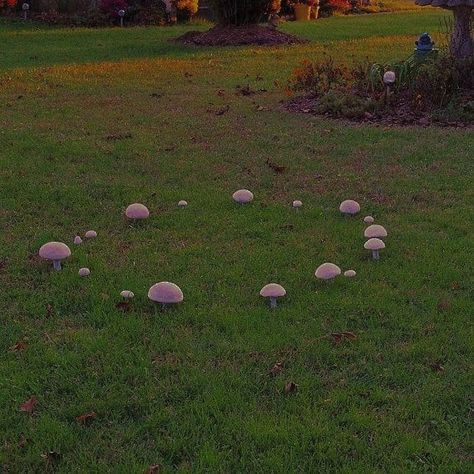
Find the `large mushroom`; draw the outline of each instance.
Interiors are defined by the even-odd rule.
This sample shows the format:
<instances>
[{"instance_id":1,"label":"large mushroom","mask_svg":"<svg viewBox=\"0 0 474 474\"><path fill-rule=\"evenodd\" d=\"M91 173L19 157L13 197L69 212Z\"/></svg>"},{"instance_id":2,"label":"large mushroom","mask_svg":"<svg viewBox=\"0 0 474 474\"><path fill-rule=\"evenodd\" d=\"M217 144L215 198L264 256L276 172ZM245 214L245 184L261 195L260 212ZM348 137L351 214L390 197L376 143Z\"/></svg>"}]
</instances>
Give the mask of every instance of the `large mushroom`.
<instances>
[{"instance_id":1,"label":"large mushroom","mask_svg":"<svg viewBox=\"0 0 474 474\"><path fill-rule=\"evenodd\" d=\"M364 237L369 238L378 238L380 239L388 236L386 229L382 226L377 224L373 224L366 228L364 232Z\"/></svg>"},{"instance_id":2,"label":"large mushroom","mask_svg":"<svg viewBox=\"0 0 474 474\"><path fill-rule=\"evenodd\" d=\"M474 6L474 0L415 0L415 4L422 6L430 5L436 7L452 10L454 17L454 28L451 36L450 51L453 56L457 58L468 58L474 56L474 43L471 30L472 14Z\"/></svg>"},{"instance_id":3,"label":"large mushroom","mask_svg":"<svg viewBox=\"0 0 474 474\"><path fill-rule=\"evenodd\" d=\"M353 200L344 200L340 205L339 210L346 216L352 216L360 212L360 207L359 203Z\"/></svg>"},{"instance_id":4,"label":"large mushroom","mask_svg":"<svg viewBox=\"0 0 474 474\"><path fill-rule=\"evenodd\" d=\"M133 203L126 208L125 213L126 217L129 219L134 220L138 220L145 219L149 217L149 212L148 208L144 205L140 203Z\"/></svg>"},{"instance_id":5,"label":"large mushroom","mask_svg":"<svg viewBox=\"0 0 474 474\"><path fill-rule=\"evenodd\" d=\"M377 238L371 238L364 244L364 248L368 250L371 250L372 254L372 258L375 260L379 260L379 252L380 250L385 248L385 245L383 241Z\"/></svg>"},{"instance_id":6,"label":"large mushroom","mask_svg":"<svg viewBox=\"0 0 474 474\"><path fill-rule=\"evenodd\" d=\"M260 292L261 296L270 300L270 307L274 309L277 305L277 298L281 297L286 295L286 290L281 285L274 283L269 283L262 288Z\"/></svg>"},{"instance_id":7,"label":"large mushroom","mask_svg":"<svg viewBox=\"0 0 474 474\"><path fill-rule=\"evenodd\" d=\"M184 298L182 290L174 283L166 282L155 283L149 290L148 293L148 298L152 301L157 302L162 304L164 310L168 305L172 304L176 304L182 302Z\"/></svg>"},{"instance_id":8,"label":"large mushroom","mask_svg":"<svg viewBox=\"0 0 474 474\"><path fill-rule=\"evenodd\" d=\"M325 280L329 280L332 279L341 274L341 269L336 265L332 263L326 262L321 265L317 268L315 272L315 276L319 279Z\"/></svg>"},{"instance_id":9,"label":"large mushroom","mask_svg":"<svg viewBox=\"0 0 474 474\"><path fill-rule=\"evenodd\" d=\"M45 259L53 262L53 268L57 271L61 270L61 261L67 258L71 255L71 251L69 247L65 244L61 242L50 242L43 245L39 250L39 256Z\"/></svg>"},{"instance_id":10,"label":"large mushroom","mask_svg":"<svg viewBox=\"0 0 474 474\"><path fill-rule=\"evenodd\" d=\"M232 197L234 201L240 204L243 204L251 202L253 200L254 196L252 192L246 189L241 189L233 193Z\"/></svg>"}]
</instances>

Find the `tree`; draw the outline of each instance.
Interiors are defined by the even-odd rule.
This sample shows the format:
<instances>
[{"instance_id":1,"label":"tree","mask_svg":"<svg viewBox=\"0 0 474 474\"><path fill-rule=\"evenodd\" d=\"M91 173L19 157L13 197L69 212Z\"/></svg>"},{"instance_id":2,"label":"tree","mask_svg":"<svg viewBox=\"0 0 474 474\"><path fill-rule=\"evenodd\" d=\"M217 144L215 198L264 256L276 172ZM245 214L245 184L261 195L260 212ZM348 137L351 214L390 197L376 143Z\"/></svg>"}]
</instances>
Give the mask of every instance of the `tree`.
<instances>
[{"instance_id":1,"label":"tree","mask_svg":"<svg viewBox=\"0 0 474 474\"><path fill-rule=\"evenodd\" d=\"M474 0L415 0L415 3L422 6L431 5L452 10L454 17L454 28L451 38L450 51L453 56L457 58L467 58L474 55L474 42L472 36L472 28L473 16Z\"/></svg>"},{"instance_id":2,"label":"tree","mask_svg":"<svg viewBox=\"0 0 474 474\"><path fill-rule=\"evenodd\" d=\"M240 26L250 24L255 24L261 22L271 11L275 0L212 0L212 6L218 21L221 26Z\"/></svg>"}]
</instances>

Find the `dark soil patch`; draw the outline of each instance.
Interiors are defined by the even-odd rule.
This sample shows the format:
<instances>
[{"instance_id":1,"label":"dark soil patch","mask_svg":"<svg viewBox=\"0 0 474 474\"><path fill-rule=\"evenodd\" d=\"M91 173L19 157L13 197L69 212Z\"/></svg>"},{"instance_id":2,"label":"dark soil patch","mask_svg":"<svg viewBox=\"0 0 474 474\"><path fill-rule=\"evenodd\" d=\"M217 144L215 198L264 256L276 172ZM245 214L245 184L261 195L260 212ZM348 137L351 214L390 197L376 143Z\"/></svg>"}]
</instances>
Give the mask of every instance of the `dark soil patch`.
<instances>
[{"instance_id":1,"label":"dark soil patch","mask_svg":"<svg viewBox=\"0 0 474 474\"><path fill-rule=\"evenodd\" d=\"M285 33L271 27L264 27L256 25L250 25L241 27L223 27L217 26L205 32L193 31L188 32L174 40L179 43L191 45L204 46L229 46L252 45L288 45L305 43L307 41L290 34Z\"/></svg>"},{"instance_id":2,"label":"dark soil patch","mask_svg":"<svg viewBox=\"0 0 474 474\"><path fill-rule=\"evenodd\" d=\"M397 98L397 101L392 103L382 111L373 113L367 112L361 116L351 117L328 113L323 114L318 112L318 98L312 95L307 95L294 98L284 105L289 112L303 113L337 119L360 123L385 125L408 126L412 125L425 127L432 126L470 128L474 128L474 123L470 122L451 120L435 117L431 112L414 110L409 100L403 97Z\"/></svg>"}]
</instances>

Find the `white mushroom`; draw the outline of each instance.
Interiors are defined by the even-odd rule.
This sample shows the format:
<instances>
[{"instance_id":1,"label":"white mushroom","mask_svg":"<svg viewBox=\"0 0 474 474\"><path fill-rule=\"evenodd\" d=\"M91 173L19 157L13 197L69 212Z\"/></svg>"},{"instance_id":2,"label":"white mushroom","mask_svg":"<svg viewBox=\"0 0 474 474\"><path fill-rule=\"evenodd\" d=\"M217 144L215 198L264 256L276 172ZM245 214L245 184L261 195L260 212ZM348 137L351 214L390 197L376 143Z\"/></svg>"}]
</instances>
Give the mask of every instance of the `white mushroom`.
<instances>
[{"instance_id":1,"label":"white mushroom","mask_svg":"<svg viewBox=\"0 0 474 474\"><path fill-rule=\"evenodd\" d=\"M360 204L353 200L344 200L340 205L339 209L344 215L348 216L352 216L360 212Z\"/></svg>"},{"instance_id":2,"label":"white mushroom","mask_svg":"<svg viewBox=\"0 0 474 474\"><path fill-rule=\"evenodd\" d=\"M182 302L184 298L183 293L181 290L176 284L168 282L161 282L155 284L149 289L148 294L149 299L155 302L161 303L163 308L170 304L174 304Z\"/></svg>"},{"instance_id":3,"label":"white mushroom","mask_svg":"<svg viewBox=\"0 0 474 474\"><path fill-rule=\"evenodd\" d=\"M297 212L303 205L303 204L301 200L294 200L292 204L292 206Z\"/></svg>"},{"instance_id":4,"label":"white mushroom","mask_svg":"<svg viewBox=\"0 0 474 474\"><path fill-rule=\"evenodd\" d=\"M396 80L396 75L394 71L386 71L384 74L383 78L383 82L387 85L389 86L394 84Z\"/></svg>"},{"instance_id":5,"label":"white mushroom","mask_svg":"<svg viewBox=\"0 0 474 474\"><path fill-rule=\"evenodd\" d=\"M53 262L54 269L58 271L61 270L61 261L71 255L71 251L67 245L61 242L50 242L45 244L39 249L39 253L40 257Z\"/></svg>"},{"instance_id":6,"label":"white mushroom","mask_svg":"<svg viewBox=\"0 0 474 474\"><path fill-rule=\"evenodd\" d=\"M364 248L372 251L372 256L374 260L378 260L379 258L379 250L384 249L385 245L383 241L377 238L371 238L364 244Z\"/></svg>"},{"instance_id":7,"label":"white mushroom","mask_svg":"<svg viewBox=\"0 0 474 474\"><path fill-rule=\"evenodd\" d=\"M328 280L332 279L341 274L341 270L337 265L328 262L321 265L317 268L315 272L315 276L319 279L326 280Z\"/></svg>"},{"instance_id":8,"label":"white mushroom","mask_svg":"<svg viewBox=\"0 0 474 474\"><path fill-rule=\"evenodd\" d=\"M344 276L351 278L355 277L356 275L356 271L352 270L351 268L350 270L348 270L344 272Z\"/></svg>"},{"instance_id":9,"label":"white mushroom","mask_svg":"<svg viewBox=\"0 0 474 474\"><path fill-rule=\"evenodd\" d=\"M373 224L366 228L364 232L364 237L369 238L383 238L387 236L387 232L385 228L382 226L377 224Z\"/></svg>"},{"instance_id":10,"label":"white mushroom","mask_svg":"<svg viewBox=\"0 0 474 474\"><path fill-rule=\"evenodd\" d=\"M79 245L83 242L80 236L75 236L74 241L73 241L75 245Z\"/></svg>"},{"instance_id":11,"label":"white mushroom","mask_svg":"<svg viewBox=\"0 0 474 474\"><path fill-rule=\"evenodd\" d=\"M367 216L363 218L365 219L363 220L365 224L370 225L374 223L374 218L371 216Z\"/></svg>"},{"instance_id":12,"label":"white mushroom","mask_svg":"<svg viewBox=\"0 0 474 474\"><path fill-rule=\"evenodd\" d=\"M186 207L187 207L188 203L188 202L184 200L180 200L178 203L178 207L182 208L182 209Z\"/></svg>"},{"instance_id":13,"label":"white mushroom","mask_svg":"<svg viewBox=\"0 0 474 474\"><path fill-rule=\"evenodd\" d=\"M134 296L134 293L132 291L126 290L122 290L120 294L127 302L130 298L131 300Z\"/></svg>"},{"instance_id":14,"label":"white mushroom","mask_svg":"<svg viewBox=\"0 0 474 474\"><path fill-rule=\"evenodd\" d=\"M248 203L252 201L254 197L253 193L251 191L244 189L243 189L236 191L232 196L232 197L234 201L239 203L240 204Z\"/></svg>"},{"instance_id":15,"label":"white mushroom","mask_svg":"<svg viewBox=\"0 0 474 474\"><path fill-rule=\"evenodd\" d=\"M84 267L85 268L80 268L78 272L79 276L84 277L85 277L89 276L91 272L90 271L89 269Z\"/></svg>"},{"instance_id":16,"label":"white mushroom","mask_svg":"<svg viewBox=\"0 0 474 474\"><path fill-rule=\"evenodd\" d=\"M140 203L135 203L128 206L125 211L125 214L128 219L137 220L145 219L149 217L149 212L148 208L144 205Z\"/></svg>"},{"instance_id":17,"label":"white mushroom","mask_svg":"<svg viewBox=\"0 0 474 474\"><path fill-rule=\"evenodd\" d=\"M90 230L85 233L85 238L90 239L96 238L97 236L97 232L93 230Z\"/></svg>"},{"instance_id":18,"label":"white mushroom","mask_svg":"<svg viewBox=\"0 0 474 474\"><path fill-rule=\"evenodd\" d=\"M260 294L262 297L269 298L270 302L270 307L274 309L277 305L277 298L281 297L286 295L286 290L280 285L275 283L271 283L266 285L261 289Z\"/></svg>"}]
</instances>

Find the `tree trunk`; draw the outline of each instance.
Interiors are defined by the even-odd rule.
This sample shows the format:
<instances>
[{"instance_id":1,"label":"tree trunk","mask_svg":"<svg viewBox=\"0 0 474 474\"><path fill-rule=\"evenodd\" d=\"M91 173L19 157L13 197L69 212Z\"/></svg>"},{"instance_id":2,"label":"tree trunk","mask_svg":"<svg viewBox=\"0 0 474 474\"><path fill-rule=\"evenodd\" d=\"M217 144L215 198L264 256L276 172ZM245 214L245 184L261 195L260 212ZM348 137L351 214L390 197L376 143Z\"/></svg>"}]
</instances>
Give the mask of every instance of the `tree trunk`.
<instances>
[{"instance_id":1,"label":"tree trunk","mask_svg":"<svg viewBox=\"0 0 474 474\"><path fill-rule=\"evenodd\" d=\"M474 10L469 6L459 6L453 8L454 20L454 28L451 40L450 51L453 56L457 58L466 58L474 55L474 46L471 31L472 11Z\"/></svg>"}]
</instances>

